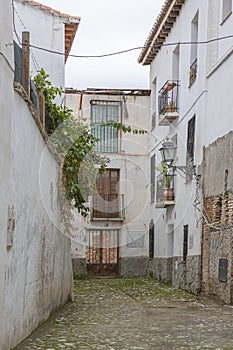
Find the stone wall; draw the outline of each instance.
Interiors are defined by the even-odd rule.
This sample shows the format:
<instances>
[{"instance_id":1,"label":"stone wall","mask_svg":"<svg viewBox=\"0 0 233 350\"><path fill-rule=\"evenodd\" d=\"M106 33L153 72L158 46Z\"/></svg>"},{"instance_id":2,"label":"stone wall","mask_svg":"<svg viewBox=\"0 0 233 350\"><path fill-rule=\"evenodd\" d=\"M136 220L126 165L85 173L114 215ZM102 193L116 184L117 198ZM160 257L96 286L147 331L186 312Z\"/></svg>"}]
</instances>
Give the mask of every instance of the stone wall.
<instances>
[{"instance_id":1,"label":"stone wall","mask_svg":"<svg viewBox=\"0 0 233 350\"><path fill-rule=\"evenodd\" d=\"M202 292L218 300L228 303L233 303L232 286L231 288L232 280L232 258L233 236L231 227L233 222L232 218L233 200L230 193L220 196L216 196L209 198L205 198L204 203L205 209L209 219L210 225L206 222L203 225L203 251L202 266L203 264L202 272L203 276L202 285ZM227 271L227 281L219 281L219 267L220 259L226 259L228 264ZM210 224L215 222L214 227Z\"/></svg>"},{"instance_id":2,"label":"stone wall","mask_svg":"<svg viewBox=\"0 0 233 350\"><path fill-rule=\"evenodd\" d=\"M147 275L155 278L166 283L171 283L175 288L179 288L190 292L196 294L200 293L201 277L201 256L187 256L186 262L184 262L182 257L156 258L148 260Z\"/></svg>"},{"instance_id":3,"label":"stone wall","mask_svg":"<svg viewBox=\"0 0 233 350\"><path fill-rule=\"evenodd\" d=\"M143 256L141 257L122 257L119 259L120 269L120 273L119 273L121 277L129 277L146 276L147 262L148 258Z\"/></svg>"},{"instance_id":4,"label":"stone wall","mask_svg":"<svg viewBox=\"0 0 233 350\"><path fill-rule=\"evenodd\" d=\"M173 257L173 262L172 283L174 287L189 291L190 292L196 294L200 293L201 287L201 257L200 255L196 255L194 256L187 256L187 258L186 262L184 262L182 257Z\"/></svg>"},{"instance_id":5,"label":"stone wall","mask_svg":"<svg viewBox=\"0 0 233 350\"><path fill-rule=\"evenodd\" d=\"M230 133L219 139L209 146L204 151L203 173L204 203L204 209L205 219L203 225L202 270L202 290L205 294L227 303L233 303L232 278L232 262L233 256L232 252L233 244L233 177L233 165L232 160L233 146L232 144L233 132ZM226 269L226 280L221 280L219 272L220 259L225 259L228 265Z\"/></svg>"},{"instance_id":6,"label":"stone wall","mask_svg":"<svg viewBox=\"0 0 233 350\"><path fill-rule=\"evenodd\" d=\"M155 278L166 283L172 282L172 258L156 258L152 259L148 259L147 276Z\"/></svg>"},{"instance_id":7,"label":"stone wall","mask_svg":"<svg viewBox=\"0 0 233 350\"><path fill-rule=\"evenodd\" d=\"M85 278L83 277L87 276L87 272L86 259L84 258L72 258L73 273L74 279Z\"/></svg>"}]
</instances>

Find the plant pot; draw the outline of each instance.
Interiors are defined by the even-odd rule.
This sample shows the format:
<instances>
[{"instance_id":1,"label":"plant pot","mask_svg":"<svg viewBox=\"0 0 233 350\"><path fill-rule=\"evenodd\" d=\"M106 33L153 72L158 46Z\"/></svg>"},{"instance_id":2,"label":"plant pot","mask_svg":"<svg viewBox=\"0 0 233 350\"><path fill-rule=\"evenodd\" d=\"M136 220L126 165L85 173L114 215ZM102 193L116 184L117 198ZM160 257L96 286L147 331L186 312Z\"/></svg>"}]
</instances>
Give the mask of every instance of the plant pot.
<instances>
[{"instance_id":1,"label":"plant pot","mask_svg":"<svg viewBox=\"0 0 233 350\"><path fill-rule=\"evenodd\" d=\"M174 189L172 188L165 188L163 189L164 201L173 201L174 199Z\"/></svg>"},{"instance_id":2,"label":"plant pot","mask_svg":"<svg viewBox=\"0 0 233 350\"><path fill-rule=\"evenodd\" d=\"M175 112L176 110L176 106L175 105L171 105L171 106L166 107L166 112L169 112L167 113L171 112Z\"/></svg>"}]
</instances>

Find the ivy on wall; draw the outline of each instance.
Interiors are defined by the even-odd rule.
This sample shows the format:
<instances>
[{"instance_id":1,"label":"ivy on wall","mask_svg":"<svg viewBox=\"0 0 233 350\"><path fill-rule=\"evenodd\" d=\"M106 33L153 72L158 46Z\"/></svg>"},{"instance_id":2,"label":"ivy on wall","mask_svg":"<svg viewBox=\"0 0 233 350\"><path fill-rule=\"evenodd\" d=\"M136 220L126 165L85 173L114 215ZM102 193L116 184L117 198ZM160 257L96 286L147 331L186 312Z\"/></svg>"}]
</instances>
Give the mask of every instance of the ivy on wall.
<instances>
[{"instance_id":1,"label":"ivy on wall","mask_svg":"<svg viewBox=\"0 0 233 350\"><path fill-rule=\"evenodd\" d=\"M82 216L86 216L89 211L88 203L88 198L94 189L96 174L99 168L104 169L109 161L107 158L100 155L95 152L95 146L98 141L90 132L87 126L82 123L77 119L73 119L72 110L61 104L60 105L55 102L56 98L63 94L63 89L52 86L48 75L42 68L34 78L35 85L38 91L42 91L45 99L46 129L50 137L49 141L53 146L60 157L62 162L63 186L66 197L79 212Z\"/></svg>"},{"instance_id":2,"label":"ivy on wall","mask_svg":"<svg viewBox=\"0 0 233 350\"><path fill-rule=\"evenodd\" d=\"M64 190L66 197L75 208L77 208L81 215L85 217L89 213L88 198L96 189L96 175L99 169L104 170L110 159L99 154L95 150L95 146L99 140L90 133L88 126L84 124L78 119L74 119L72 110L61 104L55 102L58 97L61 97L64 92L61 88L54 87L49 79L49 76L44 69L40 69L34 79L37 90L43 92L45 100L46 130L50 138L50 142L60 156L62 162L63 184ZM122 130L124 133L129 132L135 134L143 134L147 131L134 129L130 126L126 126L120 123L110 121L106 124L112 125L118 130Z\"/></svg>"}]
</instances>

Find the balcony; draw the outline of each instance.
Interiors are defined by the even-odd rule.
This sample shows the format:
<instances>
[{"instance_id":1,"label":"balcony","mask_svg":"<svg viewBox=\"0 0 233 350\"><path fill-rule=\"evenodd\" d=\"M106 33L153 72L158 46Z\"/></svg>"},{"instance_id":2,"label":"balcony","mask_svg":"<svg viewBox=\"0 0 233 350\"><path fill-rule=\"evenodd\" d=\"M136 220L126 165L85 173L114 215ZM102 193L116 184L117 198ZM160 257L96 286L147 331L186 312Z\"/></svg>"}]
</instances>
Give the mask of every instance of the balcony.
<instances>
[{"instance_id":1,"label":"balcony","mask_svg":"<svg viewBox=\"0 0 233 350\"><path fill-rule=\"evenodd\" d=\"M196 58L190 67L189 76L189 87L191 87L195 81L197 76L197 60Z\"/></svg>"},{"instance_id":2,"label":"balcony","mask_svg":"<svg viewBox=\"0 0 233 350\"><path fill-rule=\"evenodd\" d=\"M168 125L178 118L179 116L179 81L177 80L168 80L163 86L160 90L158 94L159 94L158 99L159 123L159 125Z\"/></svg>"},{"instance_id":3,"label":"balcony","mask_svg":"<svg viewBox=\"0 0 233 350\"><path fill-rule=\"evenodd\" d=\"M91 220L98 221L106 220L119 221L123 221L125 217L124 199L124 195L122 194L99 194L97 193L93 195L92 199L92 203Z\"/></svg>"},{"instance_id":4,"label":"balcony","mask_svg":"<svg viewBox=\"0 0 233 350\"><path fill-rule=\"evenodd\" d=\"M166 182L165 175L161 174L157 177L156 197L156 208L165 208L171 206L175 204L174 191L174 175L169 175L167 176L171 177L171 181L169 181L169 188L166 184L167 180Z\"/></svg>"}]
</instances>

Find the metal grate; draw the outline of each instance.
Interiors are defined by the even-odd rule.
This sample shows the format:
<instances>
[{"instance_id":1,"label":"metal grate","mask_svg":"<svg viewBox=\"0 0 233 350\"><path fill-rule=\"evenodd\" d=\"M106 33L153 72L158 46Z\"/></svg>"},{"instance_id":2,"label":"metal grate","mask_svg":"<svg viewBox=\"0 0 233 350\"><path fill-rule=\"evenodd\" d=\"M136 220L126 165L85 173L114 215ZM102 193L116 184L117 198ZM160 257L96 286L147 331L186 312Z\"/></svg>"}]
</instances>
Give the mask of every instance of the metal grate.
<instances>
[{"instance_id":1,"label":"metal grate","mask_svg":"<svg viewBox=\"0 0 233 350\"><path fill-rule=\"evenodd\" d=\"M190 88L195 81L197 76L197 60L196 58L190 67L189 76L189 86Z\"/></svg>"},{"instance_id":2,"label":"metal grate","mask_svg":"<svg viewBox=\"0 0 233 350\"><path fill-rule=\"evenodd\" d=\"M91 133L99 140L95 148L96 152L103 153L118 153L118 132L117 128L112 125L107 124L113 122L119 122L121 119L121 106L120 102L112 101L101 101L91 100Z\"/></svg>"},{"instance_id":3,"label":"metal grate","mask_svg":"<svg viewBox=\"0 0 233 350\"><path fill-rule=\"evenodd\" d=\"M124 195L120 194L94 194L93 196L93 200L92 219L96 218L113 219L119 219L123 220L124 218L124 208L123 201Z\"/></svg>"},{"instance_id":4,"label":"metal grate","mask_svg":"<svg viewBox=\"0 0 233 350\"><path fill-rule=\"evenodd\" d=\"M88 230L88 243L87 256L86 254L88 272L93 275L105 275L118 274L118 270L119 268L118 264L119 258L119 245L118 230L100 230Z\"/></svg>"},{"instance_id":5,"label":"metal grate","mask_svg":"<svg viewBox=\"0 0 233 350\"><path fill-rule=\"evenodd\" d=\"M163 117L166 113L171 112L178 112L179 110L179 85L180 85L178 80L168 80L163 86L158 93L158 102L159 118Z\"/></svg>"}]
</instances>

